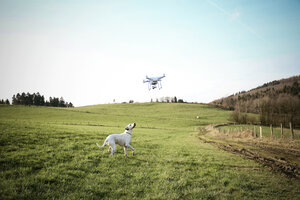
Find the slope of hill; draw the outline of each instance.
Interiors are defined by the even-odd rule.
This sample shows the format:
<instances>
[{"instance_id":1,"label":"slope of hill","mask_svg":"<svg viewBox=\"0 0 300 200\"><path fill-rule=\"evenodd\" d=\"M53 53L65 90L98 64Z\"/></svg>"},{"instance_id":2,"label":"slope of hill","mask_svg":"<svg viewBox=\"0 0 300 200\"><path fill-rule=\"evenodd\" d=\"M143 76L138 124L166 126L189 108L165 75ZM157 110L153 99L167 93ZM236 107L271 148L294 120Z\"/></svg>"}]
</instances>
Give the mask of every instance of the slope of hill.
<instances>
[{"instance_id":1,"label":"slope of hill","mask_svg":"<svg viewBox=\"0 0 300 200\"><path fill-rule=\"evenodd\" d=\"M278 80L263 84L263 85L248 91L242 91L224 98L219 99L212 102L209 104L216 106L226 109L232 110L236 110L239 112L245 112L256 113L260 114L260 122L264 124L275 124L282 123L286 124L292 121L296 125L300 126L300 76L294 76L289 78Z\"/></svg>"},{"instance_id":2,"label":"slope of hill","mask_svg":"<svg viewBox=\"0 0 300 200\"><path fill-rule=\"evenodd\" d=\"M238 102L243 102L252 101L257 99L261 99L265 97L277 98L281 95L285 95L296 96L300 97L300 76L295 76L285 79L277 80L269 82L248 91L242 91L231 95L227 97L225 97L212 101L210 104L214 105L219 106L226 109L234 110ZM255 112L255 109L250 111Z\"/></svg>"},{"instance_id":3,"label":"slope of hill","mask_svg":"<svg viewBox=\"0 0 300 200\"><path fill-rule=\"evenodd\" d=\"M210 144L201 142L197 137L198 133L196 127L203 127L213 123L226 123L231 111L225 111L211 106L196 104L136 103L134 104L113 104L74 108L59 108L27 106L0 106L0 140L1 150L0 199L287 199L295 199L299 196L300 184L299 180L290 179L280 174L275 174L255 162L227 152L222 151ZM96 142L102 143L108 134L123 132L126 125L135 121L138 125L133 131L131 143L136 153L134 157L130 155L124 160L123 149L118 146L115 155L111 157L106 149L100 149L96 146Z\"/></svg>"}]
</instances>

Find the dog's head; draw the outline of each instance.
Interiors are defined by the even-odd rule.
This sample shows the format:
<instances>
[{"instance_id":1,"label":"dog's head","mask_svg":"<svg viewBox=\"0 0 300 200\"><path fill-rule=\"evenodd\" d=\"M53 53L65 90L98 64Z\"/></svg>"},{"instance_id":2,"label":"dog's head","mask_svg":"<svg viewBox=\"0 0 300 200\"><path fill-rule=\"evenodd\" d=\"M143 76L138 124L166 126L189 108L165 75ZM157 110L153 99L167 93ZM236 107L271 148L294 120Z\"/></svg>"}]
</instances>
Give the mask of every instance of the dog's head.
<instances>
[{"instance_id":1,"label":"dog's head","mask_svg":"<svg viewBox=\"0 0 300 200\"><path fill-rule=\"evenodd\" d=\"M128 124L125 128L125 130L132 130L136 125L136 123L131 123L133 124Z\"/></svg>"}]
</instances>

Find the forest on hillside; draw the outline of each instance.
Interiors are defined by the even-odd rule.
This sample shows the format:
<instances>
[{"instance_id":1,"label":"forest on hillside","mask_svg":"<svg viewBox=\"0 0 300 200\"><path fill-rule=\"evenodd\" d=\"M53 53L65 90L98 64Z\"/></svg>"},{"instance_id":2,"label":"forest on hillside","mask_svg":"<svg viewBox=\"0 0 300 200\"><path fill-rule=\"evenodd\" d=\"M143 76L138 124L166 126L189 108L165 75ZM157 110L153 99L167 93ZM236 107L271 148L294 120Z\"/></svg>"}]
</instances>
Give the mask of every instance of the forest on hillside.
<instances>
[{"instance_id":1,"label":"forest on hillside","mask_svg":"<svg viewBox=\"0 0 300 200\"><path fill-rule=\"evenodd\" d=\"M299 127L300 125L300 76L296 76L286 79L278 80L263 84L263 85L248 91L242 91L224 98L219 99L211 102L212 105L226 109L235 111L233 115L234 121L241 123L255 123L253 118L249 118L245 113L254 113L259 114L259 123L265 125L273 124L274 125L280 125L281 123L285 126L288 126L290 122L295 126Z\"/></svg>"}]
</instances>

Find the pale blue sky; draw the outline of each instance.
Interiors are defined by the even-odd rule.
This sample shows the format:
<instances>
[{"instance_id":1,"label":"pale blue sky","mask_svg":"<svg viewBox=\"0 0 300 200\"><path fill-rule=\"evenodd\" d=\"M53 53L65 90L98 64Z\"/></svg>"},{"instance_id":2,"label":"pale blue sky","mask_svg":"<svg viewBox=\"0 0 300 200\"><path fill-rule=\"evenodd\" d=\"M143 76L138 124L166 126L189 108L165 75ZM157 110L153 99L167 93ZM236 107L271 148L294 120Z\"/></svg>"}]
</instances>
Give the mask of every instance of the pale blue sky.
<instances>
[{"instance_id":1,"label":"pale blue sky","mask_svg":"<svg viewBox=\"0 0 300 200\"><path fill-rule=\"evenodd\" d=\"M133 100L141 102L164 96L176 96L188 101L207 102L243 90L247 90L267 82L300 74L300 0L243 0L163 1L88 1L29 1L0 0L0 98L10 98L18 92L39 92L47 96L64 97L67 101L71 101L77 106L112 102L114 98L118 102ZM147 85L142 83L145 75L157 75L166 74L162 90L147 91Z\"/></svg>"}]
</instances>

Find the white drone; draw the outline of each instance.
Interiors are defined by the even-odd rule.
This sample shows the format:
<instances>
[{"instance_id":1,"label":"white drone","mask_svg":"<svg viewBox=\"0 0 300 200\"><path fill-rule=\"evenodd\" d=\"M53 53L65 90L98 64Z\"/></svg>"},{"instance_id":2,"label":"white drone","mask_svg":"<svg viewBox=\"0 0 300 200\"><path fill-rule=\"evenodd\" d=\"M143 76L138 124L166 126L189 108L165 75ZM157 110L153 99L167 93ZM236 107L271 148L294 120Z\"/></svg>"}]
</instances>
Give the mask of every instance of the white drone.
<instances>
[{"instance_id":1,"label":"white drone","mask_svg":"<svg viewBox=\"0 0 300 200\"><path fill-rule=\"evenodd\" d=\"M143 84L144 83L148 82L148 88L150 92L151 88L154 89L158 87L158 89L161 89L162 87L161 83L161 79L165 77L165 74L162 75L164 76L156 77L150 77L146 76L146 80L143 80Z\"/></svg>"}]
</instances>

